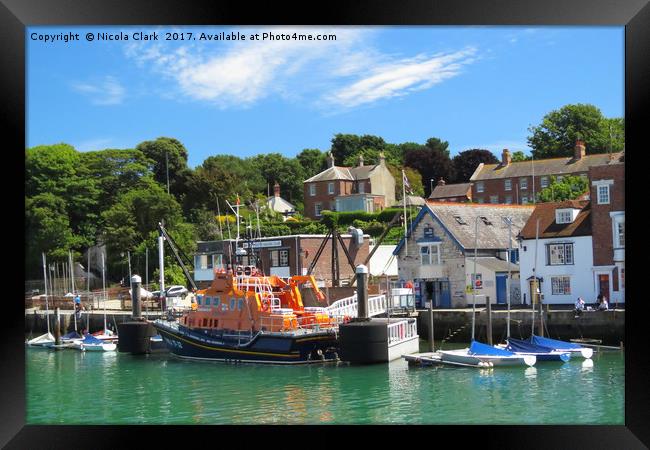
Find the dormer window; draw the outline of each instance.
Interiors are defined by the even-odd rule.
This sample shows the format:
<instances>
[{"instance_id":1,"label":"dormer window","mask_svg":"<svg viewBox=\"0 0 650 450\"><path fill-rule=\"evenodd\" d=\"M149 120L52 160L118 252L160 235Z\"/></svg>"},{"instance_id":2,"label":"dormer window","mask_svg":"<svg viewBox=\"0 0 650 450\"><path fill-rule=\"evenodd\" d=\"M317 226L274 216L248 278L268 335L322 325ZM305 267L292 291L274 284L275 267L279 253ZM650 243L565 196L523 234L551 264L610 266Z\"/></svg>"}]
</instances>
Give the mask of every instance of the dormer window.
<instances>
[{"instance_id":1,"label":"dormer window","mask_svg":"<svg viewBox=\"0 0 650 450\"><path fill-rule=\"evenodd\" d=\"M573 208L567 208L561 209L556 210L556 224L568 224L573 222L576 218L580 210Z\"/></svg>"}]
</instances>

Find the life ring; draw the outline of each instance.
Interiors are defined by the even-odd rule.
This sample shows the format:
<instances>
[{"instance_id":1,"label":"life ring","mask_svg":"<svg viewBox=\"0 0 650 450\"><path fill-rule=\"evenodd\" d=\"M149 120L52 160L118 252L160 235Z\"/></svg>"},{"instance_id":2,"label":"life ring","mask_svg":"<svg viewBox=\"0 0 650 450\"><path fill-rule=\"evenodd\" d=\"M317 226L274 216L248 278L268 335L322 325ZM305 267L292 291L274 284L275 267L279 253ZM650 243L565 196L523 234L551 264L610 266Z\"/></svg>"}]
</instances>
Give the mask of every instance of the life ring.
<instances>
[{"instance_id":1,"label":"life ring","mask_svg":"<svg viewBox=\"0 0 650 450\"><path fill-rule=\"evenodd\" d=\"M350 316L346 316L348 315L344 316L343 321L346 324L350 322Z\"/></svg>"},{"instance_id":2,"label":"life ring","mask_svg":"<svg viewBox=\"0 0 650 450\"><path fill-rule=\"evenodd\" d=\"M262 311L269 311L270 307L270 300L267 298L263 298L262 301Z\"/></svg>"}]
</instances>

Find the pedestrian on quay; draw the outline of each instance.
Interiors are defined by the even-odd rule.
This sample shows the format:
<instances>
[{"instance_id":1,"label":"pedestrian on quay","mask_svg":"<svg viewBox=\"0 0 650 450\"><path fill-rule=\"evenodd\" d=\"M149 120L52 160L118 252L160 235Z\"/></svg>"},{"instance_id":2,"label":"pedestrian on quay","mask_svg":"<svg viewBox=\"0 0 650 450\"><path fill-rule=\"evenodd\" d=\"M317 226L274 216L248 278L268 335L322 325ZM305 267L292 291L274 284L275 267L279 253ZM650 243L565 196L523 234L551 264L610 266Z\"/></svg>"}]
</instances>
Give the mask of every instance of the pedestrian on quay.
<instances>
[{"instance_id":1,"label":"pedestrian on quay","mask_svg":"<svg viewBox=\"0 0 650 450\"><path fill-rule=\"evenodd\" d=\"M585 309L585 303L582 297L578 297L577 301L575 303L575 316L576 318L580 316Z\"/></svg>"},{"instance_id":2,"label":"pedestrian on quay","mask_svg":"<svg viewBox=\"0 0 650 450\"><path fill-rule=\"evenodd\" d=\"M608 304L607 299L605 296L601 296L601 299L599 305L598 310L603 311L609 310L608 309Z\"/></svg>"}]
</instances>

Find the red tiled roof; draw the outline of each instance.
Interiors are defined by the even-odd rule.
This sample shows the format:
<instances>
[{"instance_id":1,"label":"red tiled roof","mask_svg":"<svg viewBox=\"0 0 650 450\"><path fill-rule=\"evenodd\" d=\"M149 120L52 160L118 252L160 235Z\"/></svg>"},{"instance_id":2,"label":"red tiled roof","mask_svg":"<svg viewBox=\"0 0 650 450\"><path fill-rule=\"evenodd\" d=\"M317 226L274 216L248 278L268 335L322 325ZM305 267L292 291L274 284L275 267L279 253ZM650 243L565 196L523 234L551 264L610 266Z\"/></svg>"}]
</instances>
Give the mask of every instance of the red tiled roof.
<instances>
[{"instance_id":1,"label":"red tiled roof","mask_svg":"<svg viewBox=\"0 0 650 450\"><path fill-rule=\"evenodd\" d=\"M592 234L591 229L591 217L590 202L582 200L568 200L568 201L548 203L541 203L537 204L534 211L521 231L520 235L524 239L535 239L536 235L536 223L539 218L539 238L569 237L572 236L589 236ZM556 223L556 209L572 208L581 210L574 221L568 224L560 224Z\"/></svg>"}]
</instances>

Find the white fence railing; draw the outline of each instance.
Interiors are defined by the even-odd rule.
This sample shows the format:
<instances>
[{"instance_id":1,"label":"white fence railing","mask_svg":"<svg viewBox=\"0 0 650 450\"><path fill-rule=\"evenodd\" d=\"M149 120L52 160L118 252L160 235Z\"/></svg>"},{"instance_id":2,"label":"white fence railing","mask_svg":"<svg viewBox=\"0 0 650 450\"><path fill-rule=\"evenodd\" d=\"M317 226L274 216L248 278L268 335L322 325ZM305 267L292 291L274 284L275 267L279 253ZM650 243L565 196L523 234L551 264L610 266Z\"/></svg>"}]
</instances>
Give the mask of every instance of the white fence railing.
<instances>
[{"instance_id":1,"label":"white fence railing","mask_svg":"<svg viewBox=\"0 0 650 450\"><path fill-rule=\"evenodd\" d=\"M417 324L415 320L403 320L398 322L392 323L388 325L388 346L411 339L418 336L417 331Z\"/></svg>"},{"instance_id":2,"label":"white fence railing","mask_svg":"<svg viewBox=\"0 0 650 450\"><path fill-rule=\"evenodd\" d=\"M358 303L356 293L353 296L344 298L337 301L326 308L324 308L327 313L334 317L346 316L351 317L358 317ZM368 302L368 313L369 317L375 316L386 312L387 300L385 295L380 295L378 296L369 297Z\"/></svg>"}]
</instances>

